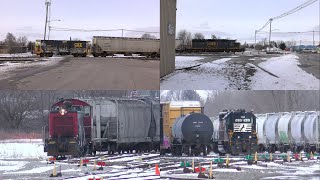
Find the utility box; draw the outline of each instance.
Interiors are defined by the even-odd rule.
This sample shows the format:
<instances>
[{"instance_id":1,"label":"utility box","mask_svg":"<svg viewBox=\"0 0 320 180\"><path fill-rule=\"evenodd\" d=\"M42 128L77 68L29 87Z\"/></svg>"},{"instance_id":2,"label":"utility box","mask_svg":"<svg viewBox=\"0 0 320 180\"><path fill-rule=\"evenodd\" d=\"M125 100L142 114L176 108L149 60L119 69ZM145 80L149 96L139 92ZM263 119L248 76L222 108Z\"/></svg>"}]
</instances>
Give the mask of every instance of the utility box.
<instances>
[{"instance_id":1,"label":"utility box","mask_svg":"<svg viewBox=\"0 0 320 180\"><path fill-rule=\"evenodd\" d=\"M160 0L160 76L162 77L169 74L173 72L175 68L175 44L176 38L175 40L176 32L176 12L177 0Z\"/></svg>"}]
</instances>

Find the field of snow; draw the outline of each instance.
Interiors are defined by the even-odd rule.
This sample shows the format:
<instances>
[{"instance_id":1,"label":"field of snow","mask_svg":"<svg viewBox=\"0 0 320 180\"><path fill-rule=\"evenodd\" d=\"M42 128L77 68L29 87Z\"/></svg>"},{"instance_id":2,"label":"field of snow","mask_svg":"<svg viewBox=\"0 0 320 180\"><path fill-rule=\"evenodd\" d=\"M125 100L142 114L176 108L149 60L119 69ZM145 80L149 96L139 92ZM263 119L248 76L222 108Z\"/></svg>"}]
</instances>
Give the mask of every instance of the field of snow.
<instances>
[{"instance_id":1,"label":"field of snow","mask_svg":"<svg viewBox=\"0 0 320 180\"><path fill-rule=\"evenodd\" d=\"M161 90L167 90L165 89L175 90L179 90L184 89L188 90L193 89L202 89L204 90L209 89L224 90L228 83L226 79L220 73L221 70L227 66L226 62L232 58L223 58L209 63L204 63L198 68L194 71L176 72L171 75L166 79L161 82ZM180 57L178 56L176 60L176 68L187 67L193 66L202 63L196 61L202 58L198 57Z\"/></svg>"},{"instance_id":2,"label":"field of snow","mask_svg":"<svg viewBox=\"0 0 320 180\"><path fill-rule=\"evenodd\" d=\"M16 140L12 140L11 143L10 140L0 141L0 159L43 159L47 158L46 152L45 154L43 150L43 145L41 141L42 140L33 140L29 142L27 141L29 140L20 140L22 141Z\"/></svg>"},{"instance_id":3,"label":"field of snow","mask_svg":"<svg viewBox=\"0 0 320 180\"><path fill-rule=\"evenodd\" d=\"M189 70L176 71L161 80L161 90L184 90L200 89L207 90L211 89L220 90L234 89L239 90L243 89L250 90L315 90L320 88L319 79L301 69L299 66L300 64L297 56L293 54L287 54L271 58L263 55L252 58L251 56L243 55L248 61L263 60L264 62L259 63L257 66L252 63L247 63L244 65L239 64L235 61L230 61L233 57L224 58L205 63L197 61L205 57L192 57L176 56L176 69L193 66L199 64L199 67ZM264 71L261 68L279 77L280 78L275 77Z\"/></svg>"},{"instance_id":4,"label":"field of snow","mask_svg":"<svg viewBox=\"0 0 320 180\"><path fill-rule=\"evenodd\" d=\"M318 79L312 75L307 73L301 69L298 65L300 64L296 55L291 54L269 59L266 61L259 64L259 66L272 73L278 76L278 78L271 76L265 72L258 68L256 73L251 79L253 82L252 89L259 90L302 90L300 89L307 90L318 90L320 87L319 85L320 83L319 79Z\"/></svg>"}]
</instances>

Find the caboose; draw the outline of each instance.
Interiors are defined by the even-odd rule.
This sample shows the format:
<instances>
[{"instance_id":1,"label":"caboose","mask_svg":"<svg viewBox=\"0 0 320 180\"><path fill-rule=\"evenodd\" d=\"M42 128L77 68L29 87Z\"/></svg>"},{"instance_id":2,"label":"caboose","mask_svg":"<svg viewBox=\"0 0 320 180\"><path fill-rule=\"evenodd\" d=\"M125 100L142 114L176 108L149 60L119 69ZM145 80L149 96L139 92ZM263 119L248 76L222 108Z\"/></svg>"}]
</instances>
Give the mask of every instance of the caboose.
<instances>
[{"instance_id":1,"label":"caboose","mask_svg":"<svg viewBox=\"0 0 320 180\"><path fill-rule=\"evenodd\" d=\"M49 121L48 136L45 140L45 150L48 156L56 156L54 157L70 155L75 156L82 156L88 153L92 153L93 145L91 142L91 137L92 107L86 102L75 99L61 99L60 101L54 104L51 108L49 115Z\"/></svg>"}]
</instances>

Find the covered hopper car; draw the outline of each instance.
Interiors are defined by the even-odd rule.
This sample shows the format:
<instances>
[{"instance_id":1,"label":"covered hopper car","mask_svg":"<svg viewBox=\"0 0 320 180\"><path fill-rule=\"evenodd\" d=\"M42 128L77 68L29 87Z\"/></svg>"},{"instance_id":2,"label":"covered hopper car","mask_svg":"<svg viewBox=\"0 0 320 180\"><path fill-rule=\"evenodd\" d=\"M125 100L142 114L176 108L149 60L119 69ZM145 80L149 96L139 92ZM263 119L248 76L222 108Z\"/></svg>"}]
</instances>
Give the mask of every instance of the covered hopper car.
<instances>
[{"instance_id":1,"label":"covered hopper car","mask_svg":"<svg viewBox=\"0 0 320 180\"><path fill-rule=\"evenodd\" d=\"M159 57L160 55L160 40L158 39L153 39L135 38L113 37L98 36L94 36L92 42L92 52L93 56L97 57L100 56L105 57L109 55L120 54L128 55L137 54L144 55L142 56Z\"/></svg>"},{"instance_id":2,"label":"covered hopper car","mask_svg":"<svg viewBox=\"0 0 320 180\"><path fill-rule=\"evenodd\" d=\"M135 152L145 152L153 150L157 151L159 150L160 136L160 105L158 100L147 98L138 98L134 99L126 98L111 98L107 99L90 99L84 100L93 107L93 125L92 123L94 138L93 136L94 147L95 147L94 151L108 151L109 155L116 152L120 153L127 152L131 152L135 149Z\"/></svg>"}]
</instances>

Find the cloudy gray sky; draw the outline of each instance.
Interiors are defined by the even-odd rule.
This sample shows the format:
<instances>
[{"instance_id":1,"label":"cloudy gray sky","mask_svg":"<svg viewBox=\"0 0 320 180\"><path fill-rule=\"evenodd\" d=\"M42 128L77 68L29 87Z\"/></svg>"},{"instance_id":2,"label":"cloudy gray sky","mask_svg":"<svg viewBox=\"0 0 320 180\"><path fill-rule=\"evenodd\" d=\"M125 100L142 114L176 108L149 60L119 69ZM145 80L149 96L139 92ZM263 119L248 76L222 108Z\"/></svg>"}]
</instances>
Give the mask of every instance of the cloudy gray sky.
<instances>
[{"instance_id":1,"label":"cloudy gray sky","mask_svg":"<svg viewBox=\"0 0 320 180\"><path fill-rule=\"evenodd\" d=\"M308 0L246 0L242 1L234 0L178 0L177 11L177 30L186 29L192 32L203 32L208 39L212 32L222 38L232 38L241 41L254 42L254 31L260 28L266 23L269 18L274 17L294 8ZM58 22L52 22L52 26L57 27L83 29L128 29L155 32L159 32L160 16L160 5L159 0L56 0L52 0L52 5L51 20L58 19L62 21ZM12 32L17 36L26 35L31 40L43 38L45 14L45 0L1 0L0 13L1 24L0 33L0 39L4 39L7 32ZM319 30L319 16L320 0L317 2L291 15L273 22L272 29L283 32ZM77 38L90 41L93 35L121 36L121 31L107 32L71 32L51 31L51 39L62 39ZM312 40L312 33L295 35L290 34L285 35L273 34L274 41L279 39L302 41L310 44ZM142 33L125 32L125 36L139 37ZM268 36L268 34L258 34L258 41ZM319 33L316 33L315 39L319 42ZM160 34L153 34L158 37ZM264 31L269 31L267 27Z\"/></svg>"},{"instance_id":2,"label":"cloudy gray sky","mask_svg":"<svg viewBox=\"0 0 320 180\"><path fill-rule=\"evenodd\" d=\"M254 31L261 28L270 18L280 15L308 1L306 0L241 0L243 1L235 0L178 0L177 9L177 30L186 29L192 32L203 32L208 39L212 33L224 38L232 38L244 41L254 41ZM319 15L320 1L317 2L295 13L281 19L275 20L272 24L272 29L278 29L277 31L285 32L308 31L316 29L319 30ZM312 33L305 35L286 35L283 39L293 39L307 41L312 41ZM257 36L259 40L267 36L267 34L261 34ZM274 38L279 39L283 37L278 35L274 34ZM319 42L319 32L316 38ZM268 31L268 27L263 31Z\"/></svg>"},{"instance_id":3,"label":"cloudy gray sky","mask_svg":"<svg viewBox=\"0 0 320 180\"><path fill-rule=\"evenodd\" d=\"M51 19L53 20L57 19L62 21L58 22L52 22L52 27L58 27L82 29L121 29L138 30L155 32L159 32L160 16L160 4L159 0L52 0L51 11ZM1 24L0 33L0 39L3 40L8 32L12 32L17 36L26 35L31 40L43 38L45 17L45 0L1 0L0 13ZM70 32L61 32L51 31L51 39L69 39L69 37L90 40L93 35L102 35L121 36L121 31L111 32L92 32L88 33ZM134 33L128 32L124 34L130 36L137 36L141 34L137 33Z\"/></svg>"}]
</instances>

